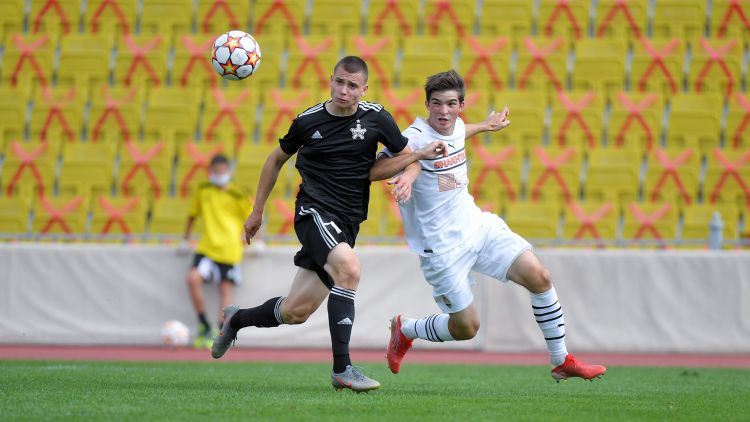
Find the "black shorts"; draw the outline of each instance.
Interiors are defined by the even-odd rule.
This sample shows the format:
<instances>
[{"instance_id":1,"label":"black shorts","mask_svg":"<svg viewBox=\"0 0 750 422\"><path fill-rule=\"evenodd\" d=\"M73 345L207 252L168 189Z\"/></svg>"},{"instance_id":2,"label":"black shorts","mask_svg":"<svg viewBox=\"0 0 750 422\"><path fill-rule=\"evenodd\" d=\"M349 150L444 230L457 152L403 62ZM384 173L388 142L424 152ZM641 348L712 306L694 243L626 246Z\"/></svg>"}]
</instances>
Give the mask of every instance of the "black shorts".
<instances>
[{"instance_id":1,"label":"black shorts","mask_svg":"<svg viewBox=\"0 0 750 422\"><path fill-rule=\"evenodd\" d=\"M235 264L229 264L217 262L202 254L196 253L193 260L192 268L197 268L205 283L213 283L217 284L225 280L229 281L236 285L240 284L241 278L239 265Z\"/></svg>"},{"instance_id":2,"label":"black shorts","mask_svg":"<svg viewBox=\"0 0 750 422\"><path fill-rule=\"evenodd\" d=\"M346 222L334 215L318 209L309 207L303 205L296 209L294 224L296 234L302 246L301 250L296 253L294 260L296 266L314 271L325 285L330 289L334 286L333 278L323 269L329 253L337 245L342 242L347 242L353 249L359 229L359 225Z\"/></svg>"}]
</instances>

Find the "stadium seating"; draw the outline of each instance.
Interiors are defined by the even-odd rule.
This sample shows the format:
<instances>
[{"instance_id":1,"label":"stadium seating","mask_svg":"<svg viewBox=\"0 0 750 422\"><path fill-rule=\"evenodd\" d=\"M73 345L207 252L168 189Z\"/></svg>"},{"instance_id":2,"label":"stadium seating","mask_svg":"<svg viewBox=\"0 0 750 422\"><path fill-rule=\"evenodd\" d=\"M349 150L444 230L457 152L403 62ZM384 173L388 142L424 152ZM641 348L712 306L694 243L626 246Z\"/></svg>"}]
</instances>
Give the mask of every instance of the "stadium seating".
<instances>
[{"instance_id":1,"label":"stadium seating","mask_svg":"<svg viewBox=\"0 0 750 422\"><path fill-rule=\"evenodd\" d=\"M715 204L701 203L687 206L682 209L683 218L681 236L682 243L687 247L707 247L710 234L710 223L714 212L718 212L721 218L723 226L722 231L723 240L731 242L737 240L738 236L738 230L739 214L738 207L734 204Z\"/></svg>"},{"instance_id":2,"label":"stadium seating","mask_svg":"<svg viewBox=\"0 0 750 422\"><path fill-rule=\"evenodd\" d=\"M62 155L62 159L58 183L58 189L60 194L72 196L92 196L109 194L113 188L115 150L110 144L102 143L89 143L75 142L65 146Z\"/></svg>"},{"instance_id":3,"label":"stadium seating","mask_svg":"<svg viewBox=\"0 0 750 422\"><path fill-rule=\"evenodd\" d=\"M87 6L84 13L84 27L87 32L94 35L100 34L109 39L115 39L119 41L123 34L133 34L136 29L136 17L138 4L138 0L87 0Z\"/></svg>"},{"instance_id":4,"label":"stadium seating","mask_svg":"<svg viewBox=\"0 0 750 422\"><path fill-rule=\"evenodd\" d=\"M148 140L184 143L194 139L197 128L198 118L197 114L200 103L200 93L194 90L177 87L161 87L152 89L148 99L148 105L145 111L143 125L144 139Z\"/></svg>"},{"instance_id":5,"label":"stadium seating","mask_svg":"<svg viewBox=\"0 0 750 422\"><path fill-rule=\"evenodd\" d=\"M85 234L90 202L88 197L79 195L75 196L64 195L56 197L44 196L37 198L32 225L32 232L36 235L40 235L44 237L60 238L64 240L74 240L81 237Z\"/></svg>"},{"instance_id":6,"label":"stadium seating","mask_svg":"<svg viewBox=\"0 0 750 422\"><path fill-rule=\"evenodd\" d=\"M308 90L296 90L288 89L286 90L274 89L268 94L258 128L261 135L261 142L272 144L277 144L278 140L286 134L293 119L307 107L315 103L319 97Z\"/></svg>"},{"instance_id":7,"label":"stadium seating","mask_svg":"<svg viewBox=\"0 0 750 422\"><path fill-rule=\"evenodd\" d=\"M249 2L242 0L212 0L198 2L198 8L196 18L196 24L199 33L206 37L214 37L230 28L235 29L247 28L250 9Z\"/></svg>"},{"instance_id":8,"label":"stadium seating","mask_svg":"<svg viewBox=\"0 0 750 422\"><path fill-rule=\"evenodd\" d=\"M34 34L15 33L8 37L3 54L2 83L6 86L11 86L29 91L36 86L47 86L51 84L54 67L53 63L57 41L50 33Z\"/></svg>"},{"instance_id":9,"label":"stadium seating","mask_svg":"<svg viewBox=\"0 0 750 422\"><path fill-rule=\"evenodd\" d=\"M713 8L711 15L711 33L713 37L720 38L738 38L743 40L746 45L750 42L750 22L747 20L750 15L750 4L741 0L712 0Z\"/></svg>"},{"instance_id":10,"label":"stadium seating","mask_svg":"<svg viewBox=\"0 0 750 422\"><path fill-rule=\"evenodd\" d=\"M626 77L625 70L625 62L627 55L627 49L625 44L622 40L614 39L583 39L576 42L575 49L575 63L572 75L572 86L573 90L593 91L603 95L609 103L614 102L616 93L623 90Z\"/></svg>"},{"instance_id":11,"label":"stadium seating","mask_svg":"<svg viewBox=\"0 0 750 422\"><path fill-rule=\"evenodd\" d=\"M191 29L193 18L193 2L190 0L150 0L143 3L143 7L140 16L140 30L143 35L147 37L153 37L160 36L165 38L164 41L166 45L170 46L175 44L177 34L186 33Z\"/></svg>"},{"instance_id":12,"label":"stadium seating","mask_svg":"<svg viewBox=\"0 0 750 422\"><path fill-rule=\"evenodd\" d=\"M544 136L545 122L545 116L547 112L548 99L544 93L536 91L507 90L496 94L494 102L498 112L507 105L510 110L510 119L512 123L512 128L491 134L491 139L495 142L520 147L523 151L524 155L528 155L529 150L534 146L541 144Z\"/></svg>"},{"instance_id":13,"label":"stadium seating","mask_svg":"<svg viewBox=\"0 0 750 422\"><path fill-rule=\"evenodd\" d=\"M660 0L654 3L653 19L652 24L652 36L657 37L676 37L689 42L705 35L706 19L706 0Z\"/></svg>"},{"instance_id":14,"label":"stadium seating","mask_svg":"<svg viewBox=\"0 0 750 422\"><path fill-rule=\"evenodd\" d=\"M295 37L287 59L285 76L286 86L296 89L308 89L314 92L327 91L330 85L330 78L334 66L338 60L338 54L336 46L336 39L332 36L323 36L321 37Z\"/></svg>"},{"instance_id":15,"label":"stadium seating","mask_svg":"<svg viewBox=\"0 0 750 422\"><path fill-rule=\"evenodd\" d=\"M552 109L550 127L550 144L561 146L573 146L577 148L593 149L601 144L604 106L605 100L603 92L590 90L579 92L565 92L561 91L556 94L552 103Z\"/></svg>"},{"instance_id":16,"label":"stadium seating","mask_svg":"<svg viewBox=\"0 0 750 422\"><path fill-rule=\"evenodd\" d=\"M543 38L524 37L523 41L519 44L517 62L514 77L516 88L522 90L532 90L544 92L550 101L556 92L565 89L567 78L567 62L568 50L564 38L558 37L549 39Z\"/></svg>"},{"instance_id":17,"label":"stadium seating","mask_svg":"<svg viewBox=\"0 0 750 422\"><path fill-rule=\"evenodd\" d=\"M32 33L42 33L49 34L56 38L63 34L68 35L74 32L79 28L81 16L81 8L79 0L31 0L31 5L29 16L29 28Z\"/></svg>"},{"instance_id":18,"label":"stadium seating","mask_svg":"<svg viewBox=\"0 0 750 422\"><path fill-rule=\"evenodd\" d=\"M634 43L630 77L630 83L631 89L643 92L660 92L665 95L675 94L681 90L683 82L683 65L686 45L685 41L679 38L644 38Z\"/></svg>"},{"instance_id":19,"label":"stadium seating","mask_svg":"<svg viewBox=\"0 0 750 422\"><path fill-rule=\"evenodd\" d=\"M589 9L590 2L586 0L541 0L539 4L539 11L537 21L538 33L543 36L548 37L562 37L572 43L582 39L587 35L588 31Z\"/></svg>"},{"instance_id":20,"label":"stadium seating","mask_svg":"<svg viewBox=\"0 0 750 422\"><path fill-rule=\"evenodd\" d=\"M173 144L162 141L160 142L146 142L142 143L130 142L124 144L121 150L117 183L119 193L123 196L138 196L149 200L170 194L170 187L174 154Z\"/></svg>"},{"instance_id":21,"label":"stadium seating","mask_svg":"<svg viewBox=\"0 0 750 422\"><path fill-rule=\"evenodd\" d=\"M134 141L140 138L142 115L142 106L144 99L144 89L138 87L110 86L99 87L99 95L92 95L87 127L89 139L93 142L106 142L114 144L118 144L123 141Z\"/></svg>"},{"instance_id":22,"label":"stadium seating","mask_svg":"<svg viewBox=\"0 0 750 422\"><path fill-rule=\"evenodd\" d=\"M140 240L143 236L146 222L146 205L143 199L136 197L123 198L103 195L95 198L92 205L91 233L92 239L98 241L115 242Z\"/></svg>"},{"instance_id":23,"label":"stadium seating","mask_svg":"<svg viewBox=\"0 0 750 422\"><path fill-rule=\"evenodd\" d=\"M696 92L716 92L728 97L739 88L742 78L741 68L742 64L742 44L736 39L712 39L700 38L692 47L692 58L690 64L688 85Z\"/></svg>"},{"instance_id":24,"label":"stadium seating","mask_svg":"<svg viewBox=\"0 0 750 422\"><path fill-rule=\"evenodd\" d=\"M379 100L381 90L390 87L394 80L398 47L396 38L390 34L379 36L359 36L347 37L345 45L345 50L347 54L356 55L360 56L368 63L369 73L368 84L370 88L367 94L368 98Z\"/></svg>"},{"instance_id":25,"label":"stadium seating","mask_svg":"<svg viewBox=\"0 0 750 422\"><path fill-rule=\"evenodd\" d=\"M184 233L189 212L191 199L178 197L161 197L153 201L151 217L148 226L148 234L150 239L169 239L180 238Z\"/></svg>"},{"instance_id":26,"label":"stadium seating","mask_svg":"<svg viewBox=\"0 0 750 422\"><path fill-rule=\"evenodd\" d=\"M0 0L0 45L4 44L9 34L21 32L24 24L24 18L25 0Z\"/></svg>"},{"instance_id":27,"label":"stadium seating","mask_svg":"<svg viewBox=\"0 0 750 422\"><path fill-rule=\"evenodd\" d=\"M28 89L15 88L8 85L0 85L0 121L4 122L0 128L0 151L5 149L5 145L12 140L22 140L24 137L26 121L26 112L28 97Z\"/></svg>"},{"instance_id":28,"label":"stadium seating","mask_svg":"<svg viewBox=\"0 0 750 422\"><path fill-rule=\"evenodd\" d=\"M467 144L467 152L469 160L469 167L470 191L479 204L491 204L494 209L499 210L506 203L518 200L521 195L521 177L524 158L524 151L519 147L512 145L504 145L493 142L486 143L481 142L477 136Z\"/></svg>"},{"instance_id":29,"label":"stadium seating","mask_svg":"<svg viewBox=\"0 0 750 422\"><path fill-rule=\"evenodd\" d=\"M211 159L217 154L227 154L225 145L222 143L200 143L188 142L178 146L177 151L177 162L175 184L175 195L184 198L188 198L196 189L199 184L208 180L208 167Z\"/></svg>"},{"instance_id":30,"label":"stadium seating","mask_svg":"<svg viewBox=\"0 0 750 422\"><path fill-rule=\"evenodd\" d=\"M32 139L49 140L54 143L58 140L63 140L67 142L73 142L82 137L84 113L85 94L72 85L71 87L52 88L46 87L37 91L31 116L29 128Z\"/></svg>"},{"instance_id":31,"label":"stadium seating","mask_svg":"<svg viewBox=\"0 0 750 422\"><path fill-rule=\"evenodd\" d=\"M548 147L536 146L530 151L528 177L526 185L527 198L534 202L541 201L548 203L557 203L561 205L571 200L579 199L580 176L582 157L582 150L576 147L568 146L564 147L552 146Z\"/></svg>"},{"instance_id":32,"label":"stadium seating","mask_svg":"<svg viewBox=\"0 0 750 422\"><path fill-rule=\"evenodd\" d=\"M722 106L723 101L719 93L682 93L671 98L671 107L667 130L667 143L668 147L685 148L689 147L698 148L704 155L719 146Z\"/></svg>"},{"instance_id":33,"label":"stadium seating","mask_svg":"<svg viewBox=\"0 0 750 422\"><path fill-rule=\"evenodd\" d=\"M631 202L624 207L624 214L622 230L622 238L626 243L634 246L639 245L646 247L666 247L669 240L676 238L678 223L678 216L677 207L670 203L643 203Z\"/></svg>"},{"instance_id":34,"label":"stadium seating","mask_svg":"<svg viewBox=\"0 0 750 422\"><path fill-rule=\"evenodd\" d=\"M58 151L52 143L36 141L23 143L18 141L13 141L8 143L4 152L4 159L2 167L2 194L9 196L20 196L28 200L40 194L50 194L54 187L54 176Z\"/></svg>"},{"instance_id":35,"label":"stadium seating","mask_svg":"<svg viewBox=\"0 0 750 422\"><path fill-rule=\"evenodd\" d=\"M211 62L207 56L207 52L211 50L216 37L216 34L207 34L195 35L181 34L178 37L174 51L174 59L172 69L172 84L182 87L188 87L195 89L202 90L209 86L216 87L220 81L220 77L212 66Z\"/></svg>"},{"instance_id":36,"label":"stadium seating","mask_svg":"<svg viewBox=\"0 0 750 422\"><path fill-rule=\"evenodd\" d=\"M12 197L0 195L0 235L2 240L8 240L16 238L21 239L29 232L29 223L30 208L28 199L16 196Z\"/></svg>"},{"instance_id":37,"label":"stadium seating","mask_svg":"<svg viewBox=\"0 0 750 422\"><path fill-rule=\"evenodd\" d=\"M639 0L598 0L597 5L595 31L595 36L626 41L630 44L634 43L638 39L646 35L647 31L648 9L648 4Z\"/></svg>"},{"instance_id":38,"label":"stadium seating","mask_svg":"<svg viewBox=\"0 0 750 422\"><path fill-rule=\"evenodd\" d=\"M57 85L76 87L82 93L85 99L95 86L100 86L109 82L110 66L110 60L112 49L112 43L107 37L81 34L73 34L63 38L60 44L60 52L59 65L57 73Z\"/></svg>"},{"instance_id":39,"label":"stadium seating","mask_svg":"<svg viewBox=\"0 0 750 422\"><path fill-rule=\"evenodd\" d=\"M481 90L488 87L498 91L507 86L510 74L510 55L507 48L508 38L503 36L495 38L487 38L468 36L465 40L459 62L459 71L464 78L468 90L476 89Z\"/></svg>"},{"instance_id":40,"label":"stadium seating","mask_svg":"<svg viewBox=\"0 0 750 422\"><path fill-rule=\"evenodd\" d=\"M707 157L707 161L703 186L703 194L704 200L712 204L723 203L735 204L742 209L750 208L750 171L750 149L724 149L714 148Z\"/></svg>"},{"instance_id":41,"label":"stadium seating","mask_svg":"<svg viewBox=\"0 0 750 422\"><path fill-rule=\"evenodd\" d=\"M561 212L560 206L555 202L537 202L519 201L506 204L506 211L504 217L513 231L528 239L532 239L555 240L559 238L559 224Z\"/></svg>"},{"instance_id":42,"label":"stadium seating","mask_svg":"<svg viewBox=\"0 0 750 422\"><path fill-rule=\"evenodd\" d=\"M579 241L585 246L605 246L606 242L613 243L617 238L617 229L620 212L617 203L612 201L589 201L583 202L571 201L566 204L564 213L563 236L565 240Z\"/></svg>"},{"instance_id":43,"label":"stadium seating","mask_svg":"<svg viewBox=\"0 0 750 422\"><path fill-rule=\"evenodd\" d=\"M266 206L266 213L267 219L265 223L265 233L267 236L294 235L294 219L295 213L294 198L288 199L283 199L279 197L270 198Z\"/></svg>"},{"instance_id":44,"label":"stadium seating","mask_svg":"<svg viewBox=\"0 0 750 422\"><path fill-rule=\"evenodd\" d=\"M699 152L696 148L674 149L653 148L648 155L648 166L646 170L643 193L644 201L650 202L669 203L677 204L682 206L694 203L698 195L701 157Z\"/></svg>"},{"instance_id":45,"label":"stadium seating","mask_svg":"<svg viewBox=\"0 0 750 422\"><path fill-rule=\"evenodd\" d=\"M618 92L613 100L608 122L608 131L607 144L616 147L631 147L645 151L649 151L660 143L662 135L662 119L665 102L663 95L655 92L642 93L634 91L628 92Z\"/></svg>"},{"instance_id":46,"label":"stadium seating","mask_svg":"<svg viewBox=\"0 0 750 422\"><path fill-rule=\"evenodd\" d=\"M362 21L362 0L351 0L344 2L336 0L317 0L312 3L309 21L309 35L333 35L338 40L342 41L353 34L359 34L361 29Z\"/></svg>"},{"instance_id":47,"label":"stadium seating","mask_svg":"<svg viewBox=\"0 0 750 422\"><path fill-rule=\"evenodd\" d=\"M724 134L724 148L745 148L750 147L750 96L740 93L736 93L729 99L729 104L725 129Z\"/></svg>"},{"instance_id":48,"label":"stadium seating","mask_svg":"<svg viewBox=\"0 0 750 422\"><path fill-rule=\"evenodd\" d=\"M304 28L306 4L307 0L257 0L253 2L251 19L254 25L254 36L257 35L261 41L264 36L278 36L284 40L285 46L287 46L287 42L296 36L301 36Z\"/></svg>"},{"instance_id":49,"label":"stadium seating","mask_svg":"<svg viewBox=\"0 0 750 422\"><path fill-rule=\"evenodd\" d=\"M117 84L123 84L127 86L157 86L162 84L167 76L167 62L169 47L169 39L163 34L157 33L153 35L133 35L125 34L116 58L114 70L114 79Z\"/></svg>"},{"instance_id":50,"label":"stadium seating","mask_svg":"<svg viewBox=\"0 0 750 422\"><path fill-rule=\"evenodd\" d=\"M278 147L278 144L264 143L246 143L238 150L236 165L234 169L234 183L242 191L250 195L254 195L256 191L262 168L267 158L271 151ZM287 187L282 173L277 181L277 185L284 191Z\"/></svg>"},{"instance_id":51,"label":"stadium seating","mask_svg":"<svg viewBox=\"0 0 750 422\"><path fill-rule=\"evenodd\" d=\"M641 154L638 149L612 148L598 148L589 152L588 165L584 186L586 200L593 200L602 202L611 201L617 206L637 200L640 182Z\"/></svg>"},{"instance_id":52,"label":"stadium seating","mask_svg":"<svg viewBox=\"0 0 750 422\"><path fill-rule=\"evenodd\" d=\"M202 130L204 140L211 142L223 142L229 145L228 151L235 152L246 142L251 141L251 137L255 128L247 122L254 122L257 108L257 96L254 90L246 88L241 90L237 89L224 89L214 88L205 94Z\"/></svg>"},{"instance_id":53,"label":"stadium seating","mask_svg":"<svg viewBox=\"0 0 750 422\"><path fill-rule=\"evenodd\" d=\"M418 10L418 6L417 2L406 2L395 0L369 0L369 8L365 16L367 33L377 36L387 35L396 37L399 42L402 38L409 37L416 34L417 30Z\"/></svg>"},{"instance_id":54,"label":"stadium seating","mask_svg":"<svg viewBox=\"0 0 750 422\"><path fill-rule=\"evenodd\" d=\"M398 74L398 80L400 84L400 88L423 87L427 76L450 70L453 66L453 59L452 48L446 52L446 45L451 45L453 38L449 36L442 35L440 36L416 36L408 38L404 40L404 54Z\"/></svg>"},{"instance_id":55,"label":"stadium seating","mask_svg":"<svg viewBox=\"0 0 750 422\"><path fill-rule=\"evenodd\" d=\"M472 33L475 20L475 1L471 0L427 0L425 7L424 22L424 33L433 36L437 36L446 35L454 39L460 39ZM447 46L453 47L454 43Z\"/></svg>"},{"instance_id":56,"label":"stadium seating","mask_svg":"<svg viewBox=\"0 0 750 422\"><path fill-rule=\"evenodd\" d=\"M406 89L385 89L382 94L383 103L388 104L387 108L392 115L397 124L402 128L406 128L413 123L416 117L423 117L426 115L425 102L425 94L424 89L415 87Z\"/></svg>"},{"instance_id":57,"label":"stadium seating","mask_svg":"<svg viewBox=\"0 0 750 422\"><path fill-rule=\"evenodd\" d=\"M522 39L522 37L531 34L532 23L533 19L533 3L523 0L484 0L479 15L479 23L480 33L485 37L491 37L504 36L508 37L513 47L517 47L517 41Z\"/></svg>"}]
</instances>

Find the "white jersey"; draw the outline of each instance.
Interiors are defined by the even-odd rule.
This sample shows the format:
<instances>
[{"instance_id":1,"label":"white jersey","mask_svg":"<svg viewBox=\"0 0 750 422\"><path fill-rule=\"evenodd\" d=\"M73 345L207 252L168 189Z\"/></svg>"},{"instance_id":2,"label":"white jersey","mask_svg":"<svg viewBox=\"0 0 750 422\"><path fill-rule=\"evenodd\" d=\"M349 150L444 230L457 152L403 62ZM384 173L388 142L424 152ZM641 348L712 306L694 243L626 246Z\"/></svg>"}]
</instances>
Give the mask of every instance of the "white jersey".
<instances>
[{"instance_id":1,"label":"white jersey","mask_svg":"<svg viewBox=\"0 0 750 422\"><path fill-rule=\"evenodd\" d=\"M409 139L408 146L414 151L436 140L443 140L448 148L448 157L420 161L421 173L412 185L412 193L410 201L400 204L400 210L407 239L410 249L422 256L430 256L439 254L454 248L474 233L482 229L479 223L482 212L476 205L468 190L468 177L465 144L465 126L463 121L458 117L452 136L440 135L421 118L417 118L411 126L401 133ZM386 148L383 153L393 156Z\"/></svg>"}]
</instances>

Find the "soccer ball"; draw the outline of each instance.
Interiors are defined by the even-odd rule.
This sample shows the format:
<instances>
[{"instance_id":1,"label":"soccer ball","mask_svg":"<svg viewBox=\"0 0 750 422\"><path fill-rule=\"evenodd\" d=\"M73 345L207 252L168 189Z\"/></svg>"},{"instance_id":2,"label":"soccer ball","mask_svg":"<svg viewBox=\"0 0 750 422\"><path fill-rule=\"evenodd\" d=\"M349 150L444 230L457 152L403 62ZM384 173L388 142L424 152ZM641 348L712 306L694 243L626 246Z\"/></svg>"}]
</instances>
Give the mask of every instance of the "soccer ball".
<instances>
[{"instance_id":1,"label":"soccer ball","mask_svg":"<svg viewBox=\"0 0 750 422\"><path fill-rule=\"evenodd\" d=\"M215 70L224 78L232 80L240 80L248 77L255 73L260 65L261 59L261 51L258 42L250 35L245 32L237 30L233 30L220 35L214 42L212 56L212 64Z\"/></svg>"},{"instance_id":2,"label":"soccer ball","mask_svg":"<svg viewBox=\"0 0 750 422\"><path fill-rule=\"evenodd\" d=\"M168 347L182 347L188 344L190 337L190 333L188 327L180 321L176 320L169 320L163 324L161 331L161 339L163 344Z\"/></svg>"}]
</instances>

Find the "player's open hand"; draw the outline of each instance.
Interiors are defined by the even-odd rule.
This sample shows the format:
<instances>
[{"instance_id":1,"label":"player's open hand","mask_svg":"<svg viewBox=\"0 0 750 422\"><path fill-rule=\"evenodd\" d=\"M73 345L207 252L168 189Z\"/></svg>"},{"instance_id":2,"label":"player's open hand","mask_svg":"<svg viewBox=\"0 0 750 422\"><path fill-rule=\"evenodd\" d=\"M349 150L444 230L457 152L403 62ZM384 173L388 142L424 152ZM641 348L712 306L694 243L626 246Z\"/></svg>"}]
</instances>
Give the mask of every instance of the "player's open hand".
<instances>
[{"instance_id":1,"label":"player's open hand","mask_svg":"<svg viewBox=\"0 0 750 422\"><path fill-rule=\"evenodd\" d=\"M510 120L508 120L509 110L507 106L499 113L494 110L492 111L484 122L486 126L488 131L497 131L501 130L510 125Z\"/></svg>"},{"instance_id":2,"label":"player's open hand","mask_svg":"<svg viewBox=\"0 0 750 422\"><path fill-rule=\"evenodd\" d=\"M411 198L412 186L413 180L409 177L404 174L400 174L391 179L386 182L393 187L391 192L395 200L399 203L407 202Z\"/></svg>"},{"instance_id":3,"label":"player's open hand","mask_svg":"<svg viewBox=\"0 0 750 422\"><path fill-rule=\"evenodd\" d=\"M253 237L254 237L260 228L262 221L262 213L256 213L254 210L248 217L244 225L245 236L245 240L248 245L250 245Z\"/></svg>"},{"instance_id":4,"label":"player's open hand","mask_svg":"<svg viewBox=\"0 0 750 422\"><path fill-rule=\"evenodd\" d=\"M417 155L418 153L421 159L434 159L441 156L447 156L448 154L447 148L444 142L439 140L435 140L430 143L422 147L417 150Z\"/></svg>"}]
</instances>

